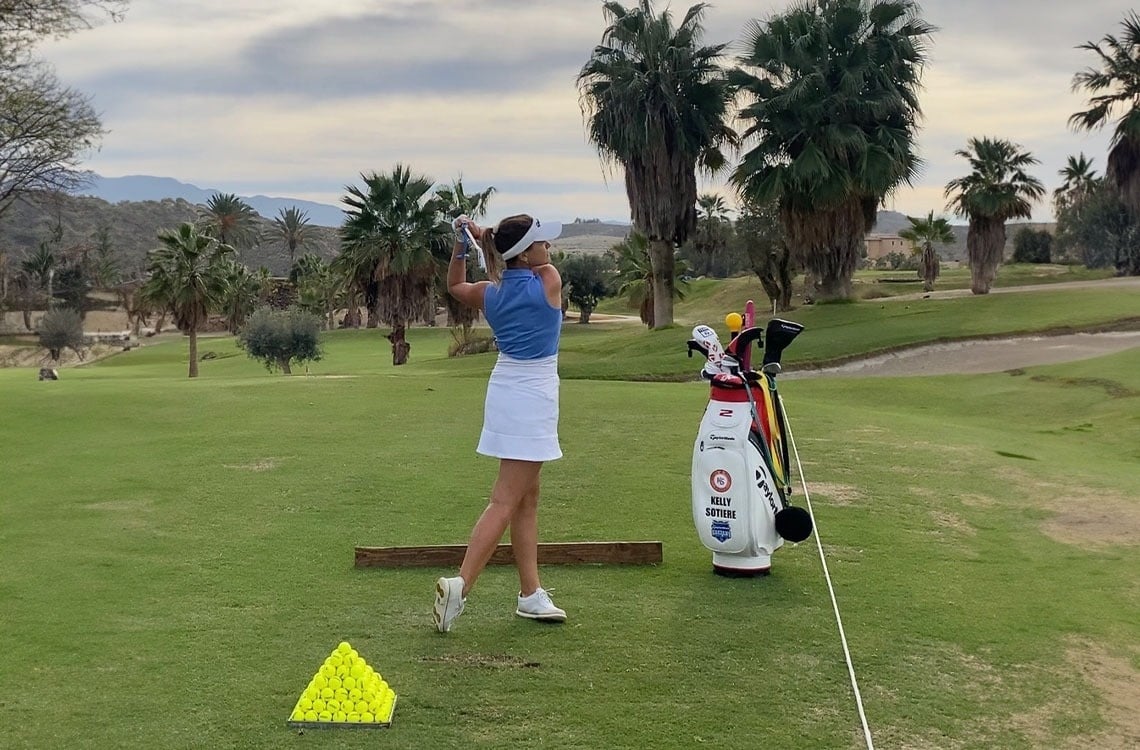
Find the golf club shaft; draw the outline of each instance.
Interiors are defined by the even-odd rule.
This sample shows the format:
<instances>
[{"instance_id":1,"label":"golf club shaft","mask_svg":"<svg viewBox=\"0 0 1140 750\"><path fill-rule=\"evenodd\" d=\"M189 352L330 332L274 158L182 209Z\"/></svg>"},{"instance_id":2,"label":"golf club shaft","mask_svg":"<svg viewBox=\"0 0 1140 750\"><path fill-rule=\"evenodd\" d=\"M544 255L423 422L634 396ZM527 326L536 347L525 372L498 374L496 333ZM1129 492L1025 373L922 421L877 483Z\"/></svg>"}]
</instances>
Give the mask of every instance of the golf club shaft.
<instances>
[{"instance_id":1,"label":"golf club shaft","mask_svg":"<svg viewBox=\"0 0 1140 750\"><path fill-rule=\"evenodd\" d=\"M463 223L463 230L468 239L469 244L468 247L475 253L478 264L481 270L485 272L487 271L486 261L481 248L466 223Z\"/></svg>"},{"instance_id":2,"label":"golf club shaft","mask_svg":"<svg viewBox=\"0 0 1140 750\"><path fill-rule=\"evenodd\" d=\"M816 540L818 552L835 616L851 684L853 691L866 745L869 750L874 750L873 740L863 704L860 691L835 592L827 564L817 522L813 522L813 533ZM785 415L785 425L787 429L787 435L795 461L808 512L812 518L816 518L813 510L800 456L788 421ZM783 411L782 402L779 408Z\"/></svg>"},{"instance_id":3,"label":"golf club shaft","mask_svg":"<svg viewBox=\"0 0 1140 750\"><path fill-rule=\"evenodd\" d=\"M742 375L751 412L752 423L757 434L757 444L768 471L779 487L772 459L764 432L764 427L760 419L757 405L752 390L752 386L745 375ZM775 492L782 507L787 509L788 505L782 493Z\"/></svg>"}]
</instances>

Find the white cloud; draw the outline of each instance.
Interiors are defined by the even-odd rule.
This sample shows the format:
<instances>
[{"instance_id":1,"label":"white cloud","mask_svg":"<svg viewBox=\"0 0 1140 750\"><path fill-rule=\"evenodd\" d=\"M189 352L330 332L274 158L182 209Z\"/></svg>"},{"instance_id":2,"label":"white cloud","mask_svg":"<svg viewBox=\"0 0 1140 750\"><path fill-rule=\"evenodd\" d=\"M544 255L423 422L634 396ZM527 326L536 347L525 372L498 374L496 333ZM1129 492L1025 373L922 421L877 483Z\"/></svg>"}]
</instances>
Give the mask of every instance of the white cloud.
<instances>
[{"instance_id":1,"label":"white cloud","mask_svg":"<svg viewBox=\"0 0 1140 750\"><path fill-rule=\"evenodd\" d=\"M134 3L123 23L103 26L44 47L65 80L92 94L110 133L88 166L104 175L155 174L249 194L272 193L337 203L342 186L367 170L385 171L399 161L445 182L462 173L471 185L500 185L492 211L532 210L570 219L575 216L628 217L621 175L607 176L586 139L574 79L605 26L599 1L589 0L166 0ZM962 171L963 162L952 153L972 136L991 135L1016 141L1042 159L1037 175L1051 187L1067 155L1085 150L1103 170L1107 134L1077 135L1068 130L1067 119L1084 101L1069 90L1072 74L1093 59L1074 46L1117 30L1123 9L1111 1L928 0L924 15L938 27L922 100L926 116L919 146L928 164L917 185L894 195L894 208L913 214L942 209L942 184ZM733 42L749 19L771 12L749 0L717 0L706 12L707 43ZM689 3L672 3L673 18L680 20Z\"/></svg>"}]
</instances>

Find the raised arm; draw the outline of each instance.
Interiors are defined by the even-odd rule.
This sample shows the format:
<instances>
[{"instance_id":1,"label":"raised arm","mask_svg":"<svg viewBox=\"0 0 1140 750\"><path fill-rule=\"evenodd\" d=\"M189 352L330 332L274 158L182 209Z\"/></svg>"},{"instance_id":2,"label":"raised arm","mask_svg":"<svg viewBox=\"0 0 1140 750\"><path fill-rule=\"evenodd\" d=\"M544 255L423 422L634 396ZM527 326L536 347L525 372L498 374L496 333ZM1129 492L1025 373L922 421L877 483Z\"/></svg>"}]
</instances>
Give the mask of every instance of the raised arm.
<instances>
[{"instance_id":1,"label":"raised arm","mask_svg":"<svg viewBox=\"0 0 1140 750\"><path fill-rule=\"evenodd\" d=\"M488 281L470 282L466 281L467 271L466 259L463 253L464 243L457 239L453 247L451 258L448 268L447 279L448 292L461 303L469 307L479 310L483 310L485 289L491 283ZM468 226L474 234L478 235L480 229L472 223ZM479 252L479 248L470 248L469 252Z\"/></svg>"}]
</instances>

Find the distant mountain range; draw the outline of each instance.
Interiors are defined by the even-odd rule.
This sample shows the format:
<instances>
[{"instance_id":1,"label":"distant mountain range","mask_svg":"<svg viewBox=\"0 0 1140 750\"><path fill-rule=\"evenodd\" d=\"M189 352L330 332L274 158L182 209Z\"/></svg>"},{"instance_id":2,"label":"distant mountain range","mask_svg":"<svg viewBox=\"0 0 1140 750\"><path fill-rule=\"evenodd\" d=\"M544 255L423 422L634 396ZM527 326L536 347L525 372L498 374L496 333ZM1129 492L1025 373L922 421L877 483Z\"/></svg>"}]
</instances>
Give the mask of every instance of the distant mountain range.
<instances>
[{"instance_id":1,"label":"distant mountain range","mask_svg":"<svg viewBox=\"0 0 1140 750\"><path fill-rule=\"evenodd\" d=\"M196 205L203 205L214 195L222 191L211 188L203 188L171 178L141 175L118 177L95 176L91 183L75 194L96 197L111 203L174 200L181 199ZM252 196L239 196L264 218L271 219L277 216L280 210L295 206L307 212L311 223L322 226L339 227L343 219L343 211L336 206L293 198L256 195ZM629 224L592 221L566 222L563 236L570 237L583 235L624 236L629 230ZM875 233L893 234L910 225L905 214L892 211L879 211Z\"/></svg>"},{"instance_id":2,"label":"distant mountain range","mask_svg":"<svg viewBox=\"0 0 1140 750\"><path fill-rule=\"evenodd\" d=\"M171 178L140 175L117 177L104 177L96 175L91 183L83 189L76 191L77 195L97 197L112 204L124 202L160 201L164 199L181 199L196 205L206 204L212 196L223 191L215 189L206 189ZM339 227L344 216L342 210L336 206L293 198L257 195L253 196L239 196L264 218L273 219L280 211L294 206L308 213L309 222L318 226Z\"/></svg>"}]
</instances>

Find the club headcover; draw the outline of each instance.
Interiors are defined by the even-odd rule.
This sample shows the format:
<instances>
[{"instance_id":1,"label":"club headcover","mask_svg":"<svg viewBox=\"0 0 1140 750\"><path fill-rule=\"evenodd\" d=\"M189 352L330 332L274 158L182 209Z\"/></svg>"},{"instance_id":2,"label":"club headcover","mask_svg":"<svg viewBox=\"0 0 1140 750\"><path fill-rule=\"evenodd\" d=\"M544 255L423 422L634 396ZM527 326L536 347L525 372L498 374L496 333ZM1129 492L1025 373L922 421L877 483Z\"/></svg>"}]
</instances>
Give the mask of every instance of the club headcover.
<instances>
[{"instance_id":1,"label":"club headcover","mask_svg":"<svg viewBox=\"0 0 1140 750\"><path fill-rule=\"evenodd\" d=\"M804 541L812 534L813 524L810 513L805 509L793 506L786 506L775 514L775 527L778 535L790 542L797 543Z\"/></svg>"},{"instance_id":2,"label":"club headcover","mask_svg":"<svg viewBox=\"0 0 1140 750\"><path fill-rule=\"evenodd\" d=\"M771 363L780 363L783 351L804 328L801 324L780 319L773 319L768 322L766 334L766 344L764 348L763 365L767 365Z\"/></svg>"}]
</instances>

